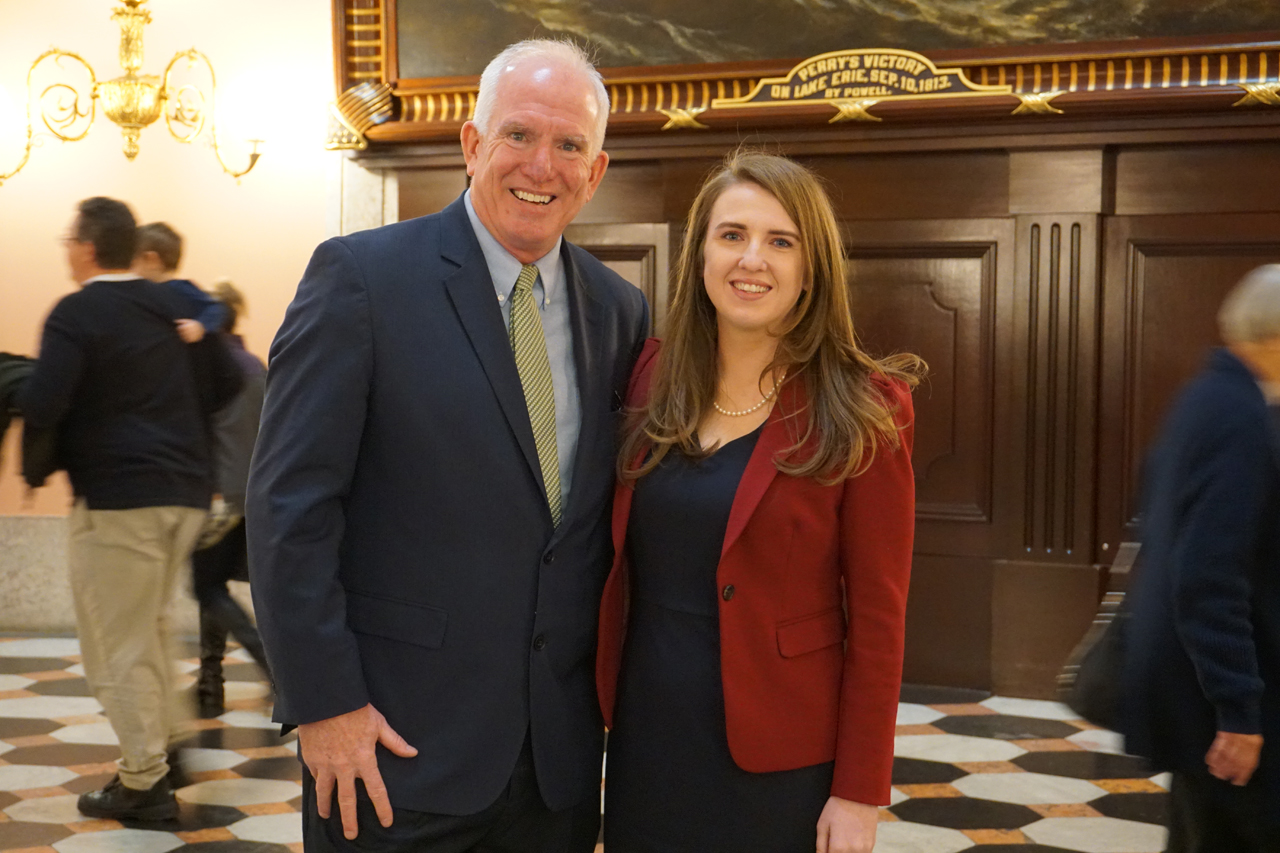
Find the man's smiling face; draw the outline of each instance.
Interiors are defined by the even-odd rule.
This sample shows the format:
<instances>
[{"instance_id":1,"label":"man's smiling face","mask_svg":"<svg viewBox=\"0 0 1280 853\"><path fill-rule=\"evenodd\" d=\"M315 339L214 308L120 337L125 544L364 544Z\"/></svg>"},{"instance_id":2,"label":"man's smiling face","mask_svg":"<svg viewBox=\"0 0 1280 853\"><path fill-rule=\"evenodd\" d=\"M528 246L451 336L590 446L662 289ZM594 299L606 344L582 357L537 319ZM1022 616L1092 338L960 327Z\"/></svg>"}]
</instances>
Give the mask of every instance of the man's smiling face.
<instances>
[{"instance_id":1,"label":"man's smiling face","mask_svg":"<svg viewBox=\"0 0 1280 853\"><path fill-rule=\"evenodd\" d=\"M548 253L565 229L592 196L607 168L608 156L599 150L600 140L595 139L599 107L590 81L579 71L553 59L529 58L512 64L500 75L491 123L486 134L469 121L462 128L462 145L468 173L472 178L471 197L478 218L503 247L523 263L530 263Z\"/></svg>"}]
</instances>

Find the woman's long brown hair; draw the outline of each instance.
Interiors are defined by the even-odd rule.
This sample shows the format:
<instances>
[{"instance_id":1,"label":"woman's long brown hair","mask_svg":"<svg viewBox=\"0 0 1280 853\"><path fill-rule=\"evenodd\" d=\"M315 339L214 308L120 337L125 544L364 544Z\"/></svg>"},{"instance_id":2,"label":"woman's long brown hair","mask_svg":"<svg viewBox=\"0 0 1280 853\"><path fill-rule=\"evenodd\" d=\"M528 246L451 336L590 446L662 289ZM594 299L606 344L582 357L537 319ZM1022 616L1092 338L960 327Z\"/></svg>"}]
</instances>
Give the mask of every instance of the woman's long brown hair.
<instances>
[{"instance_id":1,"label":"woman's long brown hair","mask_svg":"<svg viewBox=\"0 0 1280 853\"><path fill-rule=\"evenodd\" d=\"M754 183L775 197L798 228L805 256L806 286L781 335L774 359L762 374L785 368L787 384L803 381L808 403L802 411L786 413L795 420L795 442L774 460L780 472L834 484L867 469L881 445L896 449L900 440L891 405L870 381L873 374L915 386L927 370L923 361L913 354L896 354L878 360L860 349L852 320L843 247L831 203L814 173L787 158L757 152L737 151L706 180L692 205L667 318L667 334L653 370L647 404L629 413L619 460L619 472L624 480L634 480L653 470L673 446L693 459L708 456L695 437L697 428L712 406L718 385L716 311L703 285L704 251L712 206L726 189L740 183Z\"/></svg>"}]
</instances>

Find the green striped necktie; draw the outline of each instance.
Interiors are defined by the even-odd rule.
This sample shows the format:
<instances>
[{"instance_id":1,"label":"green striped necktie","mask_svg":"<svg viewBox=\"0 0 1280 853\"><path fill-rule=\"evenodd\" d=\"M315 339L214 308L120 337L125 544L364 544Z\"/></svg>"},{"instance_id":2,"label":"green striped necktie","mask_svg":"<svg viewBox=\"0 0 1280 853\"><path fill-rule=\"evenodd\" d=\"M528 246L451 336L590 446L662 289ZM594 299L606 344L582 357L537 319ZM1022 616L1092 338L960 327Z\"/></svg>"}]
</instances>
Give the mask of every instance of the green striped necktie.
<instances>
[{"instance_id":1,"label":"green striped necktie","mask_svg":"<svg viewBox=\"0 0 1280 853\"><path fill-rule=\"evenodd\" d=\"M542 324L533 293L533 286L540 273L535 265L524 265L517 280L510 305L510 338L531 424L550 511L555 525L560 523L562 515L554 390Z\"/></svg>"}]
</instances>

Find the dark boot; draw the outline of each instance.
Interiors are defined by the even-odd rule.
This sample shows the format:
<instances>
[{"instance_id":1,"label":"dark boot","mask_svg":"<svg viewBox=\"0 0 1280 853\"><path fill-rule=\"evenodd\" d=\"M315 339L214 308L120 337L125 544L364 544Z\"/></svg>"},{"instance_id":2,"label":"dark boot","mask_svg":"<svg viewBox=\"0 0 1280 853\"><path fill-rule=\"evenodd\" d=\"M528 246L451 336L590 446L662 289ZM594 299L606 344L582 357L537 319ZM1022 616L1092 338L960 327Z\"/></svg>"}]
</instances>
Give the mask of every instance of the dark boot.
<instances>
[{"instance_id":1,"label":"dark boot","mask_svg":"<svg viewBox=\"0 0 1280 853\"><path fill-rule=\"evenodd\" d=\"M218 624L240 643L263 672L270 683L271 677L264 649L259 633L252 619L229 594L224 597L220 597L211 605Z\"/></svg>"},{"instance_id":2,"label":"dark boot","mask_svg":"<svg viewBox=\"0 0 1280 853\"><path fill-rule=\"evenodd\" d=\"M162 821L177 817L179 809L167 778L163 777L149 790L134 790L124 786L117 774L103 789L82 794L77 801L78 810L87 817L112 820Z\"/></svg>"},{"instance_id":3,"label":"dark boot","mask_svg":"<svg viewBox=\"0 0 1280 853\"><path fill-rule=\"evenodd\" d=\"M222 662L226 647L226 633L216 615L203 606L200 611L200 639L201 643L200 666L196 688L199 717L207 719L219 716L225 712L224 684Z\"/></svg>"}]
</instances>

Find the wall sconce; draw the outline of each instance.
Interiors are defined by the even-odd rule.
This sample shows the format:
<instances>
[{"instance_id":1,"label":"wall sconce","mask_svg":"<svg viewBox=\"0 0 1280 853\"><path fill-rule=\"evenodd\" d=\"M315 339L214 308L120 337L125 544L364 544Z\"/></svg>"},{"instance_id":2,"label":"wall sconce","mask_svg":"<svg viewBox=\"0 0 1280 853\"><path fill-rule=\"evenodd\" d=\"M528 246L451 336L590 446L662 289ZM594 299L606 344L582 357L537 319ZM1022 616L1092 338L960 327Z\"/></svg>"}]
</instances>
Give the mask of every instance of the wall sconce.
<instances>
[{"instance_id":1,"label":"wall sconce","mask_svg":"<svg viewBox=\"0 0 1280 853\"><path fill-rule=\"evenodd\" d=\"M95 120L98 100L106 117L121 128L124 139L123 153L130 162L138 155L140 132L163 115L171 135L182 143L193 143L208 128L211 146L223 171L238 179L253 169L260 157L261 139L246 139L251 148L246 167L237 171L226 164L218 138L215 114L216 78L212 64L204 54L194 48L176 53L166 66L163 77L137 74L143 63L143 29L151 20L150 11L140 7L148 0L120 0L125 4L114 9L111 17L121 25L119 57L124 76L99 82L90 64L76 53L50 48L33 62L27 74L27 122L25 148L16 169L0 175L0 185L18 173L27 163L36 140L33 127L33 114L38 102L40 119L51 134L66 143L84 139ZM62 69L64 60L75 60L88 72L89 82L86 92L67 82L52 83L33 99L32 86L37 68L47 60ZM196 84L175 85L172 73L184 58L189 69L200 61L209 71L208 98Z\"/></svg>"}]
</instances>

